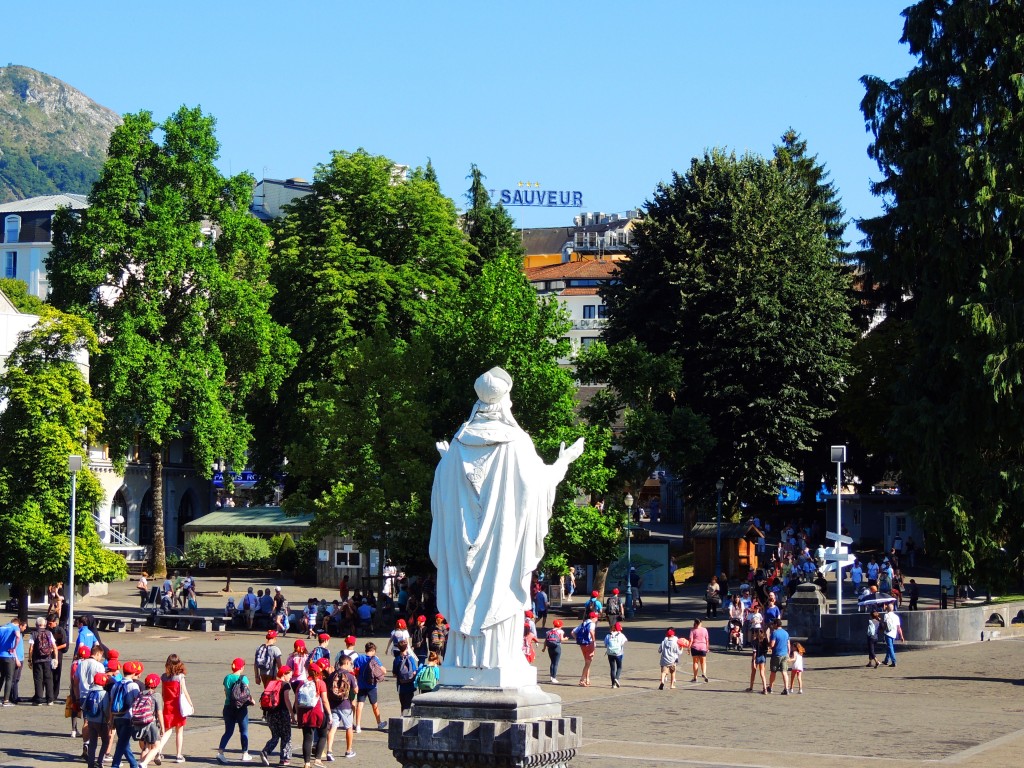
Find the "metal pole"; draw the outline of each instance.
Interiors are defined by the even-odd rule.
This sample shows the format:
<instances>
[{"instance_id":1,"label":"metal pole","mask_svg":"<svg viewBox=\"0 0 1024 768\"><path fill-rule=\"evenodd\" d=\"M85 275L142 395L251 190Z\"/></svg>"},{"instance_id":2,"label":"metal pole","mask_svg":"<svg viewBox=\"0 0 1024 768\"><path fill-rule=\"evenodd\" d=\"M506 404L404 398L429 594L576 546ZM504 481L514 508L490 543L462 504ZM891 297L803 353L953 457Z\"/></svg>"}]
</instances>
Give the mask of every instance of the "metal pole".
<instances>
[{"instance_id":1,"label":"metal pole","mask_svg":"<svg viewBox=\"0 0 1024 768\"><path fill-rule=\"evenodd\" d=\"M635 615L633 603L633 598L631 580L632 567L631 564L631 509L633 505L633 497L628 492L623 500L627 510L626 532L627 538L627 550L626 599L625 618L632 619Z\"/></svg>"},{"instance_id":2,"label":"metal pole","mask_svg":"<svg viewBox=\"0 0 1024 768\"><path fill-rule=\"evenodd\" d=\"M837 462L837 483L836 506L837 513L836 534L842 534L841 517L842 466L842 462ZM837 614L842 615L842 563L837 559L836 563L837 583ZM840 549L840 543L838 539L835 543L835 549L837 556Z\"/></svg>"},{"instance_id":3,"label":"metal pole","mask_svg":"<svg viewBox=\"0 0 1024 768\"><path fill-rule=\"evenodd\" d=\"M723 484L720 480L716 485L717 491L716 538L716 564L715 571L713 575L717 577L722 572L721 567L721 496Z\"/></svg>"},{"instance_id":4,"label":"metal pole","mask_svg":"<svg viewBox=\"0 0 1024 768\"><path fill-rule=\"evenodd\" d=\"M76 525L76 508L77 474L82 468L82 456L73 454L69 459L68 466L71 473L72 485L70 512L70 548L69 571L69 581L67 598L69 607L67 633L69 647L71 645L74 622L75 567Z\"/></svg>"}]
</instances>

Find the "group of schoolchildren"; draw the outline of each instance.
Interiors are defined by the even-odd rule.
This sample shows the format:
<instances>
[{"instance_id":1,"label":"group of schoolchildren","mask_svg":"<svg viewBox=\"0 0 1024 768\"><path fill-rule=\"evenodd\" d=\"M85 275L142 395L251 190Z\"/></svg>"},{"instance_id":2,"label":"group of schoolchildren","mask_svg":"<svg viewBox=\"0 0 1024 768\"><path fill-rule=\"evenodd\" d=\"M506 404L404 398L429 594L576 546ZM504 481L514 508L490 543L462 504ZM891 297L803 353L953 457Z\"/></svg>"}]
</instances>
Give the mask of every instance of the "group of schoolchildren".
<instances>
[{"instance_id":1,"label":"group of schoolchildren","mask_svg":"<svg viewBox=\"0 0 1024 768\"><path fill-rule=\"evenodd\" d=\"M355 650L357 639L352 635L345 637L345 649L331 662L330 635L322 633L317 636L318 645L309 651L304 640L294 640L292 652L286 659L277 644L278 633L271 629L255 654L256 681L264 687L258 701L272 736L258 755L264 765L270 765L270 756L279 749L280 765L287 765L292 751L292 724L302 728L303 768L321 768L324 759L333 762L333 743L339 729L345 733L345 758L354 757L354 734L360 733L364 705L369 704L379 730L387 730L387 724L382 718L378 702L378 685L388 676L374 643L366 642L363 654ZM437 687L440 677L440 656L432 650L419 659L414 651L404 620L398 620L385 650L393 655L392 670L402 711L408 711L416 691L427 692ZM221 743L221 757L232 732L225 716L225 734ZM230 703L232 699L227 678L225 688ZM248 744L243 736L243 761Z\"/></svg>"}]
</instances>

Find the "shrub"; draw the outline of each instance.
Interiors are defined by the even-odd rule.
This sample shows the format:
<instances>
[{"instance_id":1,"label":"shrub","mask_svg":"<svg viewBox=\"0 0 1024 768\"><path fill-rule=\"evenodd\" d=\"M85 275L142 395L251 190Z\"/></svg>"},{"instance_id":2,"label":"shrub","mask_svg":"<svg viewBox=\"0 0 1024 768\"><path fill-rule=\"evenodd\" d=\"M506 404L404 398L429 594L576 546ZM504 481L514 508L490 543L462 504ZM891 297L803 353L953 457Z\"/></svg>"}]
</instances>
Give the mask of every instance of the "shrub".
<instances>
[{"instance_id":1,"label":"shrub","mask_svg":"<svg viewBox=\"0 0 1024 768\"><path fill-rule=\"evenodd\" d=\"M286 533L276 556L276 564L278 569L287 572L291 572L295 570L298 560L298 552L294 541L291 535Z\"/></svg>"}]
</instances>

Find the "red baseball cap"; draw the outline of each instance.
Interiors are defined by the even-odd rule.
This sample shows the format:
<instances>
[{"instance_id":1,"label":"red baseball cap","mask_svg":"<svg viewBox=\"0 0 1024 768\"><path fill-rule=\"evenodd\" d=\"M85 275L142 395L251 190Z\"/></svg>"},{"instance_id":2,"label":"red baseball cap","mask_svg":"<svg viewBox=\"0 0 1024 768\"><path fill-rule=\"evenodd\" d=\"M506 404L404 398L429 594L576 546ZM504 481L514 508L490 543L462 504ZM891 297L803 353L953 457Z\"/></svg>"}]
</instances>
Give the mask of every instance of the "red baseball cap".
<instances>
[{"instance_id":1,"label":"red baseball cap","mask_svg":"<svg viewBox=\"0 0 1024 768\"><path fill-rule=\"evenodd\" d=\"M232 671L237 672L241 670L245 666L245 662L241 657L233 659L231 666Z\"/></svg>"},{"instance_id":2,"label":"red baseball cap","mask_svg":"<svg viewBox=\"0 0 1024 768\"><path fill-rule=\"evenodd\" d=\"M613 594L616 595L620 594L619 593L619 589L618 588L614 588L613 590Z\"/></svg>"},{"instance_id":3,"label":"red baseball cap","mask_svg":"<svg viewBox=\"0 0 1024 768\"><path fill-rule=\"evenodd\" d=\"M144 681L145 685L147 689L155 689L160 683L160 678L156 673L152 673L147 675Z\"/></svg>"},{"instance_id":4,"label":"red baseball cap","mask_svg":"<svg viewBox=\"0 0 1024 768\"><path fill-rule=\"evenodd\" d=\"M295 651L300 651L304 653L308 650L303 640L300 639L295 641L293 646Z\"/></svg>"},{"instance_id":5,"label":"red baseball cap","mask_svg":"<svg viewBox=\"0 0 1024 768\"><path fill-rule=\"evenodd\" d=\"M319 642L323 642L331 640L330 639L330 635L326 633L319 633L318 638Z\"/></svg>"},{"instance_id":6,"label":"red baseball cap","mask_svg":"<svg viewBox=\"0 0 1024 768\"><path fill-rule=\"evenodd\" d=\"M79 659L83 659L88 658L91 654L90 650L87 646L83 645L79 646L77 654Z\"/></svg>"},{"instance_id":7,"label":"red baseball cap","mask_svg":"<svg viewBox=\"0 0 1024 768\"><path fill-rule=\"evenodd\" d=\"M94 677L93 681L95 685L104 686L107 684L109 677L104 673L97 673Z\"/></svg>"},{"instance_id":8,"label":"red baseball cap","mask_svg":"<svg viewBox=\"0 0 1024 768\"><path fill-rule=\"evenodd\" d=\"M533 618L534 616L532 610L526 610L525 613L525 617L529 618Z\"/></svg>"},{"instance_id":9,"label":"red baseball cap","mask_svg":"<svg viewBox=\"0 0 1024 768\"><path fill-rule=\"evenodd\" d=\"M594 619L598 618L598 613L594 611L591 611L589 615L589 619Z\"/></svg>"},{"instance_id":10,"label":"red baseball cap","mask_svg":"<svg viewBox=\"0 0 1024 768\"><path fill-rule=\"evenodd\" d=\"M346 645L354 645L357 643L357 639L354 635L350 635L345 638Z\"/></svg>"},{"instance_id":11,"label":"red baseball cap","mask_svg":"<svg viewBox=\"0 0 1024 768\"><path fill-rule=\"evenodd\" d=\"M593 592L592 590L591 596L595 598L599 597L599 595L598 591L594 590Z\"/></svg>"},{"instance_id":12,"label":"red baseball cap","mask_svg":"<svg viewBox=\"0 0 1024 768\"><path fill-rule=\"evenodd\" d=\"M278 634L275 630L269 630L266 634L266 639L273 639L277 638Z\"/></svg>"}]
</instances>

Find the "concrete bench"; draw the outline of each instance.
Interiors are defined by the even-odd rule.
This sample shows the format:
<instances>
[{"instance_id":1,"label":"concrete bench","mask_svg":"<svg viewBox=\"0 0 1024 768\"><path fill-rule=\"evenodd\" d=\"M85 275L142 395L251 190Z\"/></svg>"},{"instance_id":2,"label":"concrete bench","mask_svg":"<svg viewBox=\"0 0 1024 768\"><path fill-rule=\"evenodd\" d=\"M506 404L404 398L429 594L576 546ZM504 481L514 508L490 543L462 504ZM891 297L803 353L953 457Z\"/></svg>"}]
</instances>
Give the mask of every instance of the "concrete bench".
<instances>
[{"instance_id":1,"label":"concrete bench","mask_svg":"<svg viewBox=\"0 0 1024 768\"><path fill-rule=\"evenodd\" d=\"M181 631L199 631L208 632L213 631L213 618L201 616L192 616L181 614L161 614L156 616L155 621L156 626Z\"/></svg>"},{"instance_id":2,"label":"concrete bench","mask_svg":"<svg viewBox=\"0 0 1024 768\"><path fill-rule=\"evenodd\" d=\"M138 631L143 622L137 618L126 619L117 617L106 617L100 616L95 618L96 628L102 632L114 632L121 633Z\"/></svg>"}]
</instances>

